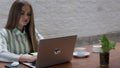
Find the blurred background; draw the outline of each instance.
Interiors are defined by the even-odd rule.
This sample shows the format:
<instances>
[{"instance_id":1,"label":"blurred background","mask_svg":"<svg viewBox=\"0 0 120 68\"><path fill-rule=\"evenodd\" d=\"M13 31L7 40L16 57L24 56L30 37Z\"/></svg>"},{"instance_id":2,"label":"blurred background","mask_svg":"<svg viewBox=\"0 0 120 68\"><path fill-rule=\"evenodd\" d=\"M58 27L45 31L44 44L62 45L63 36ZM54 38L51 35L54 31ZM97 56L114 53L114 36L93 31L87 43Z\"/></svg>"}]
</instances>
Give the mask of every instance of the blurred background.
<instances>
[{"instance_id":1,"label":"blurred background","mask_svg":"<svg viewBox=\"0 0 120 68\"><path fill-rule=\"evenodd\" d=\"M91 44L98 43L98 39L102 36L100 35L106 34L110 39L111 40L119 42L120 40L120 6L120 0L26 0L29 1L32 5L34 10L35 18L35 23L36 27L41 34L46 38L51 38L64 36L73 35L78 35L78 37L76 46L87 45ZM10 8L14 0L0 0L0 24L1 22L0 28L2 28L5 26Z\"/></svg>"}]
</instances>

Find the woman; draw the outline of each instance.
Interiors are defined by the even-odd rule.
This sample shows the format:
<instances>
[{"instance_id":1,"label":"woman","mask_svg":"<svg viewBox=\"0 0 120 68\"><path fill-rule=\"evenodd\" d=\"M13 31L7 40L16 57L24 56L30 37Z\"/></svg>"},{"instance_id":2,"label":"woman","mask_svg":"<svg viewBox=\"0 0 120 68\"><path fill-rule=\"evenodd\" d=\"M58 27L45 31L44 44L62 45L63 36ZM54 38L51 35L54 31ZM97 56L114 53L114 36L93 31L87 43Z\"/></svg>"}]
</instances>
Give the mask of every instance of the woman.
<instances>
[{"instance_id":1,"label":"woman","mask_svg":"<svg viewBox=\"0 0 120 68\"><path fill-rule=\"evenodd\" d=\"M34 20L34 16L32 7L27 1L21 0L16 0L12 5L10 10L7 23L5 27L6 28L3 28L0 32L0 61L9 62L19 61L22 62L31 62L35 61L37 57L36 56L24 55L32 52L35 52L37 49L37 45L39 40L43 38L35 29Z\"/></svg>"}]
</instances>

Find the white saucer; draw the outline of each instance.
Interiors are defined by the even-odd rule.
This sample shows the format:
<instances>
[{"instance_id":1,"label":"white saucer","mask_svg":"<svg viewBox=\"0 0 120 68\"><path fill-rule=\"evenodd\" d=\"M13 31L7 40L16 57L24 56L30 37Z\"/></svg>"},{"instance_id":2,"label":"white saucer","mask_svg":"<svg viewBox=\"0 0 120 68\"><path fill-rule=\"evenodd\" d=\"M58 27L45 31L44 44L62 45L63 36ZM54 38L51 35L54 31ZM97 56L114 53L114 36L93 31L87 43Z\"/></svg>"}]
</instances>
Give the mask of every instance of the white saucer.
<instances>
[{"instance_id":1,"label":"white saucer","mask_svg":"<svg viewBox=\"0 0 120 68\"><path fill-rule=\"evenodd\" d=\"M90 53L88 52L78 52L80 53L76 52L73 52L73 56L78 57L86 57L90 55Z\"/></svg>"}]
</instances>

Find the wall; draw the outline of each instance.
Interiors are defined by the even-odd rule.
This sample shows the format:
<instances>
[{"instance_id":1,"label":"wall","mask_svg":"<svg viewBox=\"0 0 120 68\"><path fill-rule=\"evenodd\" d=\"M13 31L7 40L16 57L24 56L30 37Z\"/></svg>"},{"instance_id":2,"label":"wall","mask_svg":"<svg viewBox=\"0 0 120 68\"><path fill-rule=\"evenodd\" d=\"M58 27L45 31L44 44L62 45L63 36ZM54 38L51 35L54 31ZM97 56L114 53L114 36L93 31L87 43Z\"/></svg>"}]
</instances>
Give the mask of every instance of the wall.
<instances>
[{"instance_id":1,"label":"wall","mask_svg":"<svg viewBox=\"0 0 120 68\"><path fill-rule=\"evenodd\" d=\"M48 38L62 36L76 34L78 35L78 38L84 37L86 38L95 36L108 33L115 33L120 31L120 22L119 24L120 16L120 1L118 0L28 0L32 5L34 9L35 17L36 27L41 34L46 38ZM2 25L0 25L0 27L4 27L2 26L5 25L6 22L9 9L13 1L14 0L0 0L0 21Z\"/></svg>"},{"instance_id":2,"label":"wall","mask_svg":"<svg viewBox=\"0 0 120 68\"><path fill-rule=\"evenodd\" d=\"M64 35L76 34L80 37L92 36L95 35L107 33L112 32L120 31L119 27L120 25L119 21L120 19L120 9L119 5L120 1L118 0L37 0L36 4L37 5L34 5L35 10L37 10L36 13L38 14L35 14L39 17L36 21L41 24L37 25L37 27L40 27L40 32L47 37L61 36ZM38 6L37 4L38 2L39 4ZM37 7L39 8L36 8Z\"/></svg>"}]
</instances>

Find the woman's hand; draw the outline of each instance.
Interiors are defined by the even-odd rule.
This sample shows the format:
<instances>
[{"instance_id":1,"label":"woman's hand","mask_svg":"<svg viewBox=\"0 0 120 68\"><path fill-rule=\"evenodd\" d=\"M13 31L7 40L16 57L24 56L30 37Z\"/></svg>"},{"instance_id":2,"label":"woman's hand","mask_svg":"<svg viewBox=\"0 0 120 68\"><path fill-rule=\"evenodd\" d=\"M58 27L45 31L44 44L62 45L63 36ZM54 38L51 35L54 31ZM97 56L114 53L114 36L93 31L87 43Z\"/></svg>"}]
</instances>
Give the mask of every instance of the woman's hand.
<instances>
[{"instance_id":1,"label":"woman's hand","mask_svg":"<svg viewBox=\"0 0 120 68\"><path fill-rule=\"evenodd\" d=\"M36 61L37 57L38 56L34 56L28 55L30 56L26 55L21 55L19 59L20 62L32 62Z\"/></svg>"}]
</instances>

